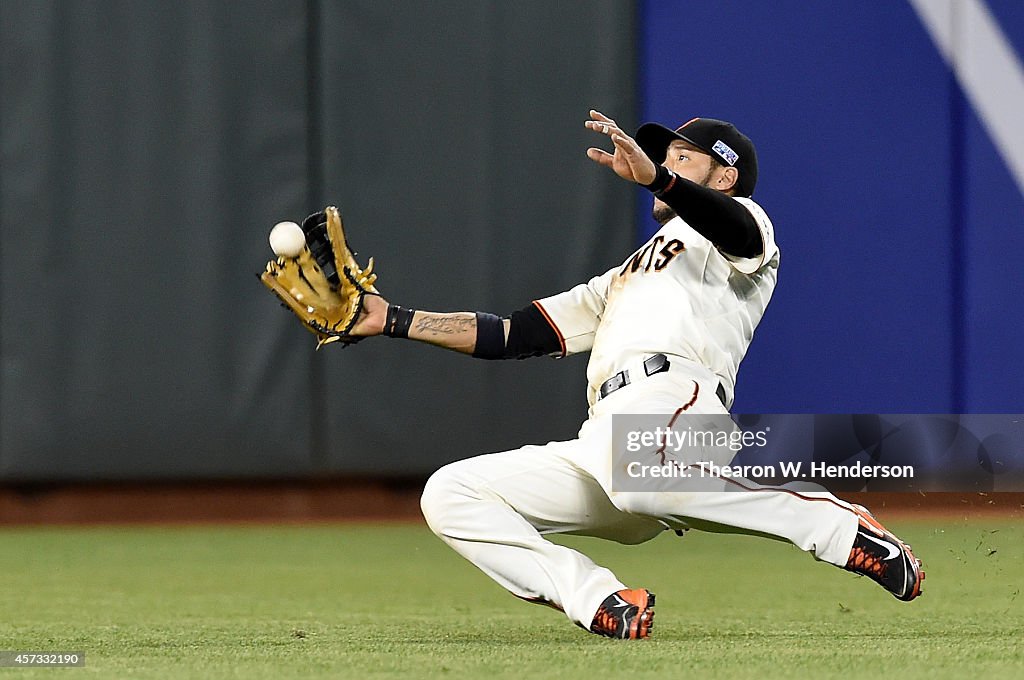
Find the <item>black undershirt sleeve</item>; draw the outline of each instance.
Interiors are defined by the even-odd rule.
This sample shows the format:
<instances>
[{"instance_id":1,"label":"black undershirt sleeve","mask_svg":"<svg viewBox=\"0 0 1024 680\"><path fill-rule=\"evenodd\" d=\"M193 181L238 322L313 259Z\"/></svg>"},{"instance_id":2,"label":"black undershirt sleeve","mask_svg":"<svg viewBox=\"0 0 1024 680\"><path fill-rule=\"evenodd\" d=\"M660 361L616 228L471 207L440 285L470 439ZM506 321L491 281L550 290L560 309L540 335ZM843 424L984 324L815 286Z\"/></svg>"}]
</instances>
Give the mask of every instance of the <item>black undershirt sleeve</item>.
<instances>
[{"instance_id":1,"label":"black undershirt sleeve","mask_svg":"<svg viewBox=\"0 0 1024 680\"><path fill-rule=\"evenodd\" d=\"M747 258L757 257L763 253L762 238L757 224L752 214L741 204L728 195L713 189L699 185L676 174L658 164L656 177L652 184L644 186L671 208L696 231L713 243L719 250L734 257Z\"/></svg>"},{"instance_id":2,"label":"black undershirt sleeve","mask_svg":"<svg viewBox=\"0 0 1024 680\"><path fill-rule=\"evenodd\" d=\"M504 324L502 319L492 314L481 312L476 312L477 334L476 343L472 357L489 360L520 359L562 353L562 345L559 334L536 305L531 304L511 314L507 340L504 335Z\"/></svg>"},{"instance_id":3,"label":"black undershirt sleeve","mask_svg":"<svg viewBox=\"0 0 1024 680\"><path fill-rule=\"evenodd\" d=\"M550 323L535 305L531 304L522 309L512 313L510 317L510 327L503 357L505 359L521 359L561 353L561 344L557 333Z\"/></svg>"}]
</instances>

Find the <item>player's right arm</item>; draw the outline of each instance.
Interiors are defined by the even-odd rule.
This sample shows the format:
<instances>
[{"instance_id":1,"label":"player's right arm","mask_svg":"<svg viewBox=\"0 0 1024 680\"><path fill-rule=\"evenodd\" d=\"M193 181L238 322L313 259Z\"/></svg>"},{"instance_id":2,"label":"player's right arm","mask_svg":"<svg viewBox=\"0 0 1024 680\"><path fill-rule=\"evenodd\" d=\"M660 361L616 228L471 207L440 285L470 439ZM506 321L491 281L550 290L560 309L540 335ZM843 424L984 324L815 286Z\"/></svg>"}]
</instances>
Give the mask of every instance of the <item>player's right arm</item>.
<instances>
[{"instance_id":1,"label":"player's right arm","mask_svg":"<svg viewBox=\"0 0 1024 680\"><path fill-rule=\"evenodd\" d=\"M358 336L382 335L416 340L483 359L519 359L546 355L558 357L589 350L603 311L612 270L563 293L536 301L504 318L483 312L435 312L410 309L391 304L380 295L366 296L360 319L350 332Z\"/></svg>"}]
</instances>

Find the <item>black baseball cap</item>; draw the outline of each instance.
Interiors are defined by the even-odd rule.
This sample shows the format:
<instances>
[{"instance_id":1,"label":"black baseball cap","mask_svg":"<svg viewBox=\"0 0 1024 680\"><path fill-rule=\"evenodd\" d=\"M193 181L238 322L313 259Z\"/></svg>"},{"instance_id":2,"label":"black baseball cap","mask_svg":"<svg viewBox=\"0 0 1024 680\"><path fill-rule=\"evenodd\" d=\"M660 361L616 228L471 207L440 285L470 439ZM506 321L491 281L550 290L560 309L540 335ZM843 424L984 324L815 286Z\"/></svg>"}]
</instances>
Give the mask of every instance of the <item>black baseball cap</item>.
<instances>
[{"instance_id":1,"label":"black baseball cap","mask_svg":"<svg viewBox=\"0 0 1024 680\"><path fill-rule=\"evenodd\" d=\"M753 143L731 123L715 119L697 117L674 130L655 123L647 123L640 126L635 137L636 142L654 162L660 164L665 160L666 151L671 141L680 140L688 142L710 155L723 165L734 167L739 171L735 194L742 197L752 196L757 179L757 160Z\"/></svg>"}]
</instances>

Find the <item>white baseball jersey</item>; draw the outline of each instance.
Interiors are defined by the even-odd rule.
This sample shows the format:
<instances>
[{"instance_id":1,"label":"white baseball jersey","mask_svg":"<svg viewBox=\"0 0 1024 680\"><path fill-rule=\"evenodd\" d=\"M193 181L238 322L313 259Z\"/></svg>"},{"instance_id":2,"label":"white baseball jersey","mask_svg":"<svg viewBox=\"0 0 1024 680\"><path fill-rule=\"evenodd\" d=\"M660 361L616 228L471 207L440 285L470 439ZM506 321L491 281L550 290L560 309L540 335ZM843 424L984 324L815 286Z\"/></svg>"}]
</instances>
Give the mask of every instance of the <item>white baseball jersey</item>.
<instances>
[{"instance_id":1,"label":"white baseball jersey","mask_svg":"<svg viewBox=\"0 0 1024 680\"><path fill-rule=\"evenodd\" d=\"M652 238L621 265L567 291L535 302L558 332L563 356L591 350L587 372L589 404L593 407L601 384L634 360L661 353L697 362L717 376L725 393L727 408L732 404L737 371L775 287L780 256L771 222L762 208L749 198L734 198L753 214L762 238L763 250L759 257L740 259L725 255L678 216L668 221Z\"/></svg>"}]
</instances>

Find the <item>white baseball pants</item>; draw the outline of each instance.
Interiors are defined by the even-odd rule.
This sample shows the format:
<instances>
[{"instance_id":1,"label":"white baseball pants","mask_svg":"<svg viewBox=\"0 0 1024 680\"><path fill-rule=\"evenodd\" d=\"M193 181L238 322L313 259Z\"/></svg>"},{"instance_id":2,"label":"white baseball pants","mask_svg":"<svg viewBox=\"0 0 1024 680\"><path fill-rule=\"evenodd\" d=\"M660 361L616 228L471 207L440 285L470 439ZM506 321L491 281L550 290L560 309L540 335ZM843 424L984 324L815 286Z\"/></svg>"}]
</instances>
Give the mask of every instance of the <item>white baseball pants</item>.
<instances>
[{"instance_id":1,"label":"white baseball pants","mask_svg":"<svg viewBox=\"0 0 1024 680\"><path fill-rule=\"evenodd\" d=\"M743 492L614 492L611 485L612 446L611 415L624 413L672 415L685 406L688 413L728 413L714 393L718 382L702 368L675 365L670 371L647 377L615 392L595 404L575 439L475 457L441 467L428 481L420 501L424 517L433 532L515 596L560 607L571 620L588 629L601 602L611 593L627 587L610 572L577 551L546 541L543 534L568 533L592 536L632 545L647 541L666 529L697 529L761 535L788 541L823 561L845 567L859 523L850 505L827 493L796 493L772 489Z\"/></svg>"}]
</instances>

